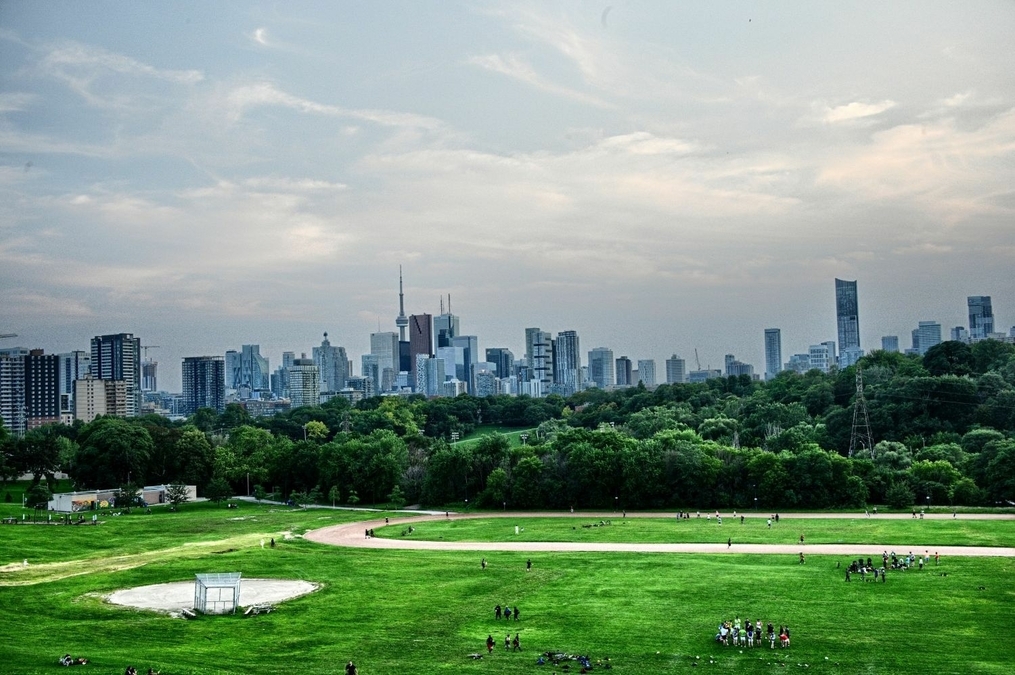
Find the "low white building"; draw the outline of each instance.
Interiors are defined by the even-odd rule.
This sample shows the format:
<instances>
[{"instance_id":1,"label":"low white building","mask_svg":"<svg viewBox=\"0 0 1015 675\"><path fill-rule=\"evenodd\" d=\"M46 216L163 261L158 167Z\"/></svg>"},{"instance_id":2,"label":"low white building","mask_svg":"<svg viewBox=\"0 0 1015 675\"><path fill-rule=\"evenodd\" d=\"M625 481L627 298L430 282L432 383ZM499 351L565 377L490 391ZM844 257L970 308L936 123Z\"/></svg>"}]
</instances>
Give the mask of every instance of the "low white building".
<instances>
[{"instance_id":1,"label":"low white building","mask_svg":"<svg viewBox=\"0 0 1015 675\"><path fill-rule=\"evenodd\" d=\"M101 489L97 490L54 494L52 498L48 503L48 510L65 513L72 513L113 507L118 489ZM155 505L169 503L166 485L144 486L140 491L139 495L147 505ZM187 501L195 501L197 497L196 485L186 485Z\"/></svg>"}]
</instances>

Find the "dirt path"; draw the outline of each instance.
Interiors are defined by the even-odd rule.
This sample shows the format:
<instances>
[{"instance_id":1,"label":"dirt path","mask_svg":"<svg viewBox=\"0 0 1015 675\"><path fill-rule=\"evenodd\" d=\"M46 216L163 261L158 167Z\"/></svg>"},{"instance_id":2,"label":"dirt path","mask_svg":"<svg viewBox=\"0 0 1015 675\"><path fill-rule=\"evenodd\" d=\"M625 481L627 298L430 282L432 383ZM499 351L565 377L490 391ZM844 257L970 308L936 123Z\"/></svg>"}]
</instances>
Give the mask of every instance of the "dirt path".
<instances>
[{"instance_id":1,"label":"dirt path","mask_svg":"<svg viewBox=\"0 0 1015 675\"><path fill-rule=\"evenodd\" d=\"M927 550L926 546L901 546L897 544L808 544L802 545L756 544L694 543L657 544L653 543L535 542L453 542L382 538L365 538L364 531L385 526L383 518L327 527L307 532L303 538L319 543L357 548L463 551L601 552L701 553L778 554L797 556L802 551L806 554L819 554L879 556L885 551L905 552ZM429 521L486 518L539 518L556 517L586 520L616 518L618 514L610 512L582 512L573 514L556 512L498 513L492 512L479 514L449 514L445 516L426 515L393 519L388 524L397 526ZM938 546L930 551L946 556L1015 557L1015 547ZM780 516L780 520L830 518L851 519L864 518L863 514L794 513ZM1001 514L959 514L957 519L972 520L1015 520L1015 515ZM626 518L674 518L674 513L639 513L627 513ZM871 519L912 519L912 514L881 514ZM942 520L954 518L947 514L929 514L924 518ZM747 517L767 518L754 514Z\"/></svg>"}]
</instances>

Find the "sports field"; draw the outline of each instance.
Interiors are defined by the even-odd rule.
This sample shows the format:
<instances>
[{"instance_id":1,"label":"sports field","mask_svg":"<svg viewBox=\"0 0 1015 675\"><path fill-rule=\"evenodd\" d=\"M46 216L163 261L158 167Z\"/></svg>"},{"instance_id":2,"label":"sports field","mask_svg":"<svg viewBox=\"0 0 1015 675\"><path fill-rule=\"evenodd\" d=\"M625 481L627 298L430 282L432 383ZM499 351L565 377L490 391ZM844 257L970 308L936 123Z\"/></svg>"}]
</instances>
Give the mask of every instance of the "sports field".
<instances>
[{"instance_id":1,"label":"sports field","mask_svg":"<svg viewBox=\"0 0 1015 675\"><path fill-rule=\"evenodd\" d=\"M364 675L434 673L561 673L552 666L536 666L537 654L550 650L610 659L616 673L724 672L767 673L788 668L824 673L1010 673L1015 649L1002 637L1015 605L1013 558L943 556L939 565L890 574L886 583L844 582L845 555L810 554L802 566L794 556L745 553L701 554L602 552L397 550L330 546L302 539L303 532L346 522L383 518L385 514L311 509L306 511L244 503L237 509L188 504L179 514L166 511L106 518L100 526L0 525L0 614L11 629L0 651L0 673L53 673L64 652L92 659L82 672L120 674L128 664L167 673L331 673L353 659ZM107 604L102 597L122 588L192 579L195 572L241 571L248 578L303 579L321 585L321 590L278 605L271 614L184 619ZM401 520L376 534L388 541L417 537L501 541L514 537L514 525L535 541L575 542L590 538L632 543L673 541L677 524L663 518L630 518L592 529L590 514L545 518L495 518L417 522L411 535ZM940 545L1013 546L1011 520L886 520L868 524L828 518L806 523L806 545L887 536L901 548ZM792 644L788 649L721 647L712 641L719 620L737 617L791 626ZM769 530L763 523L723 524L722 529L764 541L798 537L804 522L788 519ZM715 524L686 523L682 541L716 545ZM519 622L493 618L497 604L520 607ZM507 632L520 634L521 652L506 651L502 643ZM498 643L493 655L474 661L468 655L483 652L488 634ZM272 537L279 543L275 549L259 545Z\"/></svg>"}]
</instances>

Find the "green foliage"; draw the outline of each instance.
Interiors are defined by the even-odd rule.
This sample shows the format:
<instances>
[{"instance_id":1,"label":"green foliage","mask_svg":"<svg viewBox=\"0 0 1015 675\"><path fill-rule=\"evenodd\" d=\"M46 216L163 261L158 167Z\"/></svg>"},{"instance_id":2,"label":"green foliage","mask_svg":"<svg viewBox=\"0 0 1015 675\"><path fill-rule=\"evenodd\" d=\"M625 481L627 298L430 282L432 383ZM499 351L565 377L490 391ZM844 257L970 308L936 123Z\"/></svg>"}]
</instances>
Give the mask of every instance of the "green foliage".
<instances>
[{"instance_id":1,"label":"green foliage","mask_svg":"<svg viewBox=\"0 0 1015 675\"><path fill-rule=\"evenodd\" d=\"M166 486L166 495L169 503L175 506L179 506L185 503L189 500L189 497L186 485L181 483L173 483Z\"/></svg>"},{"instance_id":2,"label":"green foliage","mask_svg":"<svg viewBox=\"0 0 1015 675\"><path fill-rule=\"evenodd\" d=\"M26 505L31 508L47 508L47 503L51 497L51 493L48 488L44 483L35 483L25 492Z\"/></svg>"},{"instance_id":3,"label":"green foliage","mask_svg":"<svg viewBox=\"0 0 1015 675\"><path fill-rule=\"evenodd\" d=\"M217 504L228 499L232 496L233 491L228 482L223 477L216 477L210 481L205 490L204 496L211 501Z\"/></svg>"},{"instance_id":4,"label":"green foliage","mask_svg":"<svg viewBox=\"0 0 1015 675\"><path fill-rule=\"evenodd\" d=\"M900 481L892 485L887 492L886 497L888 504L892 507L898 509L905 509L910 507L914 504L915 498L912 489L904 482Z\"/></svg>"}]
</instances>

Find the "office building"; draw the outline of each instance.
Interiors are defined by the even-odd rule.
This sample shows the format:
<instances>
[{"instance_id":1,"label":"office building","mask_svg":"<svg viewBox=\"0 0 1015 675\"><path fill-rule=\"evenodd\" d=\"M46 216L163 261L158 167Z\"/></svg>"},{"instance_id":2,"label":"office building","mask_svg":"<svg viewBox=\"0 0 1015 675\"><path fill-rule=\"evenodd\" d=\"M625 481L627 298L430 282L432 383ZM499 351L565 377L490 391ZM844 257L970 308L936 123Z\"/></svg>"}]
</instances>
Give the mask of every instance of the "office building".
<instances>
[{"instance_id":1,"label":"office building","mask_svg":"<svg viewBox=\"0 0 1015 675\"><path fill-rule=\"evenodd\" d=\"M452 345L452 339L460 335L459 318L451 313L449 295L448 300L448 308L447 312L443 312L443 299L442 304L441 314L434 318L434 334L436 338L436 347L444 347Z\"/></svg>"},{"instance_id":2,"label":"office building","mask_svg":"<svg viewBox=\"0 0 1015 675\"><path fill-rule=\"evenodd\" d=\"M242 345L240 352L233 350L227 351L225 355L226 387L237 392L240 398L244 399L253 397L253 392L258 391L270 390L270 373L269 360L259 354L259 345L254 344Z\"/></svg>"},{"instance_id":3,"label":"office building","mask_svg":"<svg viewBox=\"0 0 1015 675\"><path fill-rule=\"evenodd\" d=\"M554 376L554 363L553 342L551 334L538 328L526 328L526 361L531 370L531 379L539 381L543 391L548 392Z\"/></svg>"},{"instance_id":4,"label":"office building","mask_svg":"<svg viewBox=\"0 0 1015 675\"><path fill-rule=\"evenodd\" d=\"M698 384L703 383L710 379L722 378L722 371L718 369L703 369L701 370L690 371L688 379L689 383L694 384Z\"/></svg>"},{"instance_id":5,"label":"office building","mask_svg":"<svg viewBox=\"0 0 1015 675\"><path fill-rule=\"evenodd\" d=\"M969 335L972 340L979 340L988 338L989 335L994 332L994 318L992 310L991 296L968 296L967 301L969 320Z\"/></svg>"},{"instance_id":6,"label":"office building","mask_svg":"<svg viewBox=\"0 0 1015 675\"><path fill-rule=\"evenodd\" d=\"M970 340L970 332L963 326L956 326L951 329L950 334L950 340L953 341L964 342L968 343Z\"/></svg>"},{"instance_id":7,"label":"office building","mask_svg":"<svg viewBox=\"0 0 1015 675\"><path fill-rule=\"evenodd\" d=\"M350 375L349 361L344 347L338 346L332 346L328 338L329 333L325 332L320 346L313 348L312 352L314 361L318 368L320 380L320 392L337 392L344 388Z\"/></svg>"},{"instance_id":8,"label":"office building","mask_svg":"<svg viewBox=\"0 0 1015 675\"><path fill-rule=\"evenodd\" d=\"M567 330L558 333L554 349L554 384L558 386L559 392L565 397L570 396L582 389L582 381L579 338L577 332L573 330Z\"/></svg>"},{"instance_id":9,"label":"office building","mask_svg":"<svg viewBox=\"0 0 1015 675\"><path fill-rule=\"evenodd\" d=\"M621 356L615 360L615 366L616 384L618 387L623 386L630 386L634 384L633 380L632 361L626 356Z\"/></svg>"},{"instance_id":10,"label":"office building","mask_svg":"<svg viewBox=\"0 0 1015 675\"><path fill-rule=\"evenodd\" d=\"M827 348L829 363L828 369L830 370L838 364L841 356L841 354L837 355L836 348L836 344L833 340L820 343Z\"/></svg>"},{"instance_id":11,"label":"office building","mask_svg":"<svg viewBox=\"0 0 1015 675\"><path fill-rule=\"evenodd\" d=\"M604 390L615 385L615 363L613 350L605 347L597 347L590 351L588 355L588 359L589 379L599 388Z\"/></svg>"},{"instance_id":12,"label":"office building","mask_svg":"<svg viewBox=\"0 0 1015 675\"><path fill-rule=\"evenodd\" d=\"M225 407L225 362L223 357L215 356L184 357L182 364L182 391L183 395L182 414L192 415L202 408L212 409L221 414Z\"/></svg>"},{"instance_id":13,"label":"office building","mask_svg":"<svg viewBox=\"0 0 1015 675\"><path fill-rule=\"evenodd\" d=\"M835 278L835 285L838 340L840 353L839 362L840 367L845 368L856 363L863 354L860 345L860 336L858 315L857 281L846 281Z\"/></svg>"},{"instance_id":14,"label":"office building","mask_svg":"<svg viewBox=\"0 0 1015 675\"><path fill-rule=\"evenodd\" d=\"M686 361L677 355L673 354L670 358L666 360L666 380L667 384L681 384L687 381Z\"/></svg>"},{"instance_id":15,"label":"office building","mask_svg":"<svg viewBox=\"0 0 1015 675\"><path fill-rule=\"evenodd\" d=\"M97 336L91 340L91 373L95 379L115 381L123 381L126 394L126 408L124 416L133 417L140 413L141 405L141 358L140 339L128 333Z\"/></svg>"},{"instance_id":16,"label":"office building","mask_svg":"<svg viewBox=\"0 0 1015 675\"><path fill-rule=\"evenodd\" d=\"M805 354L797 354L791 355L790 359L784 366L784 370L794 372L799 374L803 374L807 372L811 369L811 358L809 353Z\"/></svg>"},{"instance_id":17,"label":"office building","mask_svg":"<svg viewBox=\"0 0 1015 675\"><path fill-rule=\"evenodd\" d=\"M899 353L899 341L898 336L891 335L893 336L883 336L881 339L883 351L891 353Z\"/></svg>"},{"instance_id":18,"label":"office building","mask_svg":"<svg viewBox=\"0 0 1015 675\"><path fill-rule=\"evenodd\" d=\"M399 343L397 334L393 332L379 332L370 334L370 353L378 358L379 385L378 392L384 392L391 391L394 387L396 376L400 369L399 358Z\"/></svg>"},{"instance_id":19,"label":"office building","mask_svg":"<svg viewBox=\"0 0 1015 675\"><path fill-rule=\"evenodd\" d=\"M73 419L74 407L74 382L78 379L82 379L90 375L90 353L83 351L74 351L66 353L59 354L61 407L62 415L68 415Z\"/></svg>"},{"instance_id":20,"label":"office building","mask_svg":"<svg viewBox=\"0 0 1015 675\"><path fill-rule=\"evenodd\" d=\"M764 330L765 370L765 380L772 380L782 369L781 338L781 330L777 328L770 328Z\"/></svg>"},{"instance_id":21,"label":"office building","mask_svg":"<svg viewBox=\"0 0 1015 675\"><path fill-rule=\"evenodd\" d=\"M638 360L638 375L637 379L647 387L654 387L657 385L656 372L656 362L652 359L646 359L642 360Z\"/></svg>"},{"instance_id":22,"label":"office building","mask_svg":"<svg viewBox=\"0 0 1015 675\"><path fill-rule=\"evenodd\" d=\"M460 353L456 353L455 370L455 378L466 384L468 392L472 392L472 377L475 366L479 360L478 337L457 335L451 339L451 346L461 350Z\"/></svg>"},{"instance_id":23,"label":"office building","mask_svg":"<svg viewBox=\"0 0 1015 675\"><path fill-rule=\"evenodd\" d=\"M497 348L487 348L485 351L485 360L490 363L494 364L494 372L498 378L507 378L514 375L514 370L513 366L514 360L514 355L509 349L502 347Z\"/></svg>"},{"instance_id":24,"label":"office building","mask_svg":"<svg viewBox=\"0 0 1015 675\"><path fill-rule=\"evenodd\" d=\"M809 350L809 369L815 369L825 373L829 372L835 362L834 350L829 348L835 344L826 342L815 345L810 345Z\"/></svg>"},{"instance_id":25,"label":"office building","mask_svg":"<svg viewBox=\"0 0 1015 675\"><path fill-rule=\"evenodd\" d=\"M410 375L414 381L417 377L418 356L423 356L430 359L434 354L432 331L432 315L426 313L409 316L409 350L411 370Z\"/></svg>"},{"instance_id":26,"label":"office building","mask_svg":"<svg viewBox=\"0 0 1015 675\"><path fill-rule=\"evenodd\" d=\"M318 406L320 401L320 375L316 364L313 359L307 359L305 352L301 358L294 359L292 366L288 368L289 390L292 408L307 406Z\"/></svg>"},{"instance_id":27,"label":"office building","mask_svg":"<svg viewBox=\"0 0 1015 675\"><path fill-rule=\"evenodd\" d=\"M919 321L917 329L912 330L912 349L906 351L908 353L917 354L922 356L932 347L941 343L941 326L938 322L930 321Z\"/></svg>"},{"instance_id":28,"label":"office building","mask_svg":"<svg viewBox=\"0 0 1015 675\"><path fill-rule=\"evenodd\" d=\"M726 377L738 377L742 375L753 377L753 366L737 360L733 354L726 354L724 358L725 372Z\"/></svg>"}]
</instances>

